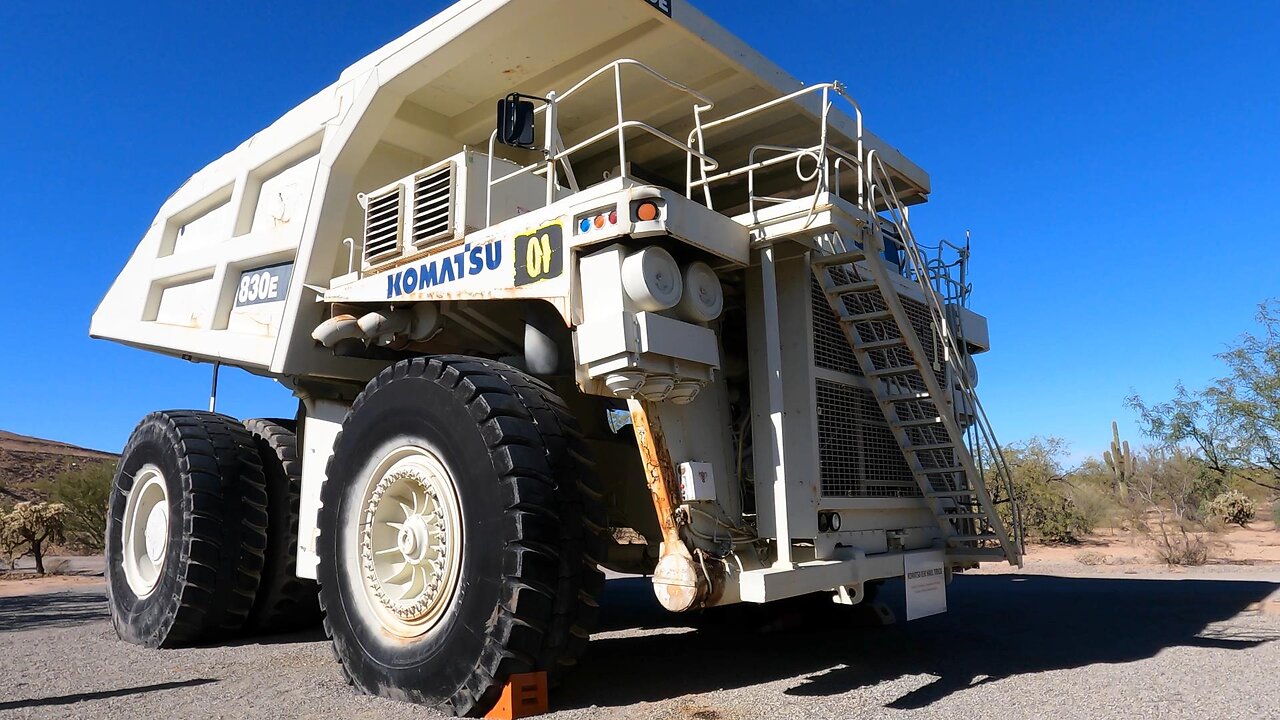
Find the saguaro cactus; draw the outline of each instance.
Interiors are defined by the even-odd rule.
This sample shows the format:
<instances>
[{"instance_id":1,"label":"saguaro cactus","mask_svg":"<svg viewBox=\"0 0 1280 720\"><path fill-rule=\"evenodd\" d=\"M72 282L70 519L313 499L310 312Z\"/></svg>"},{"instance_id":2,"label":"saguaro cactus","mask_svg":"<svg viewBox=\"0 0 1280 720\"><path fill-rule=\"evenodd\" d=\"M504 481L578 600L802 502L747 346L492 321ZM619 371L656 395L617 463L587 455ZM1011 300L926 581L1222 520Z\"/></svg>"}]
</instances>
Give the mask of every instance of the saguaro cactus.
<instances>
[{"instance_id":1,"label":"saguaro cactus","mask_svg":"<svg viewBox=\"0 0 1280 720\"><path fill-rule=\"evenodd\" d=\"M1119 490L1124 491L1134 476L1136 461L1131 452L1128 441L1121 442L1119 435L1117 422L1112 421L1113 438L1109 450L1103 452L1104 461L1111 472Z\"/></svg>"}]
</instances>

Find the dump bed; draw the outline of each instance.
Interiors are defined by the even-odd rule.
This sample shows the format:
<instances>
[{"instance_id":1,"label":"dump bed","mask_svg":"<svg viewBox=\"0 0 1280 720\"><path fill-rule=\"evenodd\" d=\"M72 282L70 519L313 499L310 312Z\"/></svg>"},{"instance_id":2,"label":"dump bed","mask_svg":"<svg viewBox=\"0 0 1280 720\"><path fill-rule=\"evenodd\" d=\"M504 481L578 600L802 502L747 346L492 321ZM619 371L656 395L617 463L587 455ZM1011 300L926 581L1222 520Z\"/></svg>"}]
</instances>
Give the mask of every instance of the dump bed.
<instances>
[{"instance_id":1,"label":"dump bed","mask_svg":"<svg viewBox=\"0 0 1280 720\"><path fill-rule=\"evenodd\" d=\"M714 100L708 119L720 118L799 89L803 85L682 0L464 0L351 66L332 84L188 180L166 202L93 316L91 335L181 357L237 365L259 374L364 379L382 366L366 360L338 357L317 345L310 333L325 317L316 297L337 277L359 269L365 212L356 197L469 148L484 148L494 127L494 101L512 91L543 94L563 90L595 69L619 58L634 58ZM734 126L739 136L718 137L717 150L739 163L763 135L779 143L811 126L820 109L815 95L803 98L784 115ZM608 126L616 102L606 86L593 96L587 89L558 118L561 133L582 136ZM864 131L863 142L879 154L905 202L922 202L930 189L927 175L895 150ZM677 123L689 115L687 99L657 86L627 97L656 127ZM631 162L657 175L683 174L660 143L627 143ZM830 122L836 132L856 137L855 119L835 111ZM668 129L678 137L690 129L675 125Z\"/></svg>"}]
</instances>

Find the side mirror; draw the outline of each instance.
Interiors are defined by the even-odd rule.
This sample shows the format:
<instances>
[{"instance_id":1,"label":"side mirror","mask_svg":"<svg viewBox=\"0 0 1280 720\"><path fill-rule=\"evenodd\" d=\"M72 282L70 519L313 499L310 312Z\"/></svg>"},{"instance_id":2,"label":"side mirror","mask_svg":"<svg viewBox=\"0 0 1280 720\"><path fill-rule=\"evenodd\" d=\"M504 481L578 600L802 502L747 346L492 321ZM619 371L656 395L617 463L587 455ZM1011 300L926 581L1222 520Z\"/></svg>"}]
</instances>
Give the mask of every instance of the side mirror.
<instances>
[{"instance_id":1,"label":"side mirror","mask_svg":"<svg viewBox=\"0 0 1280 720\"><path fill-rule=\"evenodd\" d=\"M532 101L520 99L519 95L514 93L498 101L497 110L497 139L499 143L513 147L528 149L535 149L535 107Z\"/></svg>"}]
</instances>

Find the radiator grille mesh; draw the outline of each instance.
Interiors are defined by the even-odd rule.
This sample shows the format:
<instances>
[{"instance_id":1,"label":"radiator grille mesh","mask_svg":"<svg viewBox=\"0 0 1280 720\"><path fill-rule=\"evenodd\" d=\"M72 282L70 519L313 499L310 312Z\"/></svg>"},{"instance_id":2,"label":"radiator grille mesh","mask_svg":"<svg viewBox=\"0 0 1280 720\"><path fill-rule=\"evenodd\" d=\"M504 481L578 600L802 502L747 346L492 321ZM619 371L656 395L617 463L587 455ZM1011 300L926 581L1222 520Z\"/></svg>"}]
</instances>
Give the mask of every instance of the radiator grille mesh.
<instances>
[{"instance_id":1,"label":"radiator grille mesh","mask_svg":"<svg viewBox=\"0 0 1280 720\"><path fill-rule=\"evenodd\" d=\"M856 375L863 375L817 278L813 276L811 283L812 320L814 344L814 362L818 367ZM927 307L922 303L900 295L900 300L940 384L946 386L945 372L940 342ZM886 310L886 305L879 291L845 294L841 299L847 315L862 314ZM887 368L914 364L910 354L905 346L874 350L869 353L873 366L877 368ZM893 321L872 321L857 324L862 340L868 342L902 337ZM833 281L840 284L851 283L860 279L843 268L833 267L830 271ZM924 384L918 377L908 376L895 380L901 385L914 391L924 391Z\"/></svg>"},{"instance_id":2,"label":"radiator grille mesh","mask_svg":"<svg viewBox=\"0 0 1280 720\"><path fill-rule=\"evenodd\" d=\"M897 442L890 431L872 394L867 390L817 378L815 385L817 400L821 492L824 497L918 497L921 493L912 476Z\"/></svg>"}]
</instances>

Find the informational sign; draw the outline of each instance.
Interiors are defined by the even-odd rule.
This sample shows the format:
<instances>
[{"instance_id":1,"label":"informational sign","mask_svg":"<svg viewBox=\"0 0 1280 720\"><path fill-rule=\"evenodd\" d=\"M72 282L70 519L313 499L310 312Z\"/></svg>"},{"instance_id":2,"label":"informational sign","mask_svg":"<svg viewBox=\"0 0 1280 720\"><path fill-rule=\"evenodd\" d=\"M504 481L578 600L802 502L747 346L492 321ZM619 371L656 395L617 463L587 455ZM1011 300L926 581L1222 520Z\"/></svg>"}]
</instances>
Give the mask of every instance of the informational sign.
<instances>
[{"instance_id":1,"label":"informational sign","mask_svg":"<svg viewBox=\"0 0 1280 720\"><path fill-rule=\"evenodd\" d=\"M272 266L243 271L240 278L235 299L235 307L282 301L285 299L294 264L290 262Z\"/></svg>"},{"instance_id":2,"label":"informational sign","mask_svg":"<svg viewBox=\"0 0 1280 720\"><path fill-rule=\"evenodd\" d=\"M907 620L912 620L946 612L945 552L941 550L936 551L914 552L904 555L904 561Z\"/></svg>"}]
</instances>

